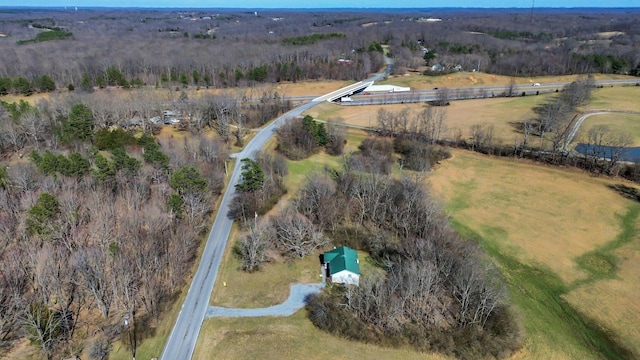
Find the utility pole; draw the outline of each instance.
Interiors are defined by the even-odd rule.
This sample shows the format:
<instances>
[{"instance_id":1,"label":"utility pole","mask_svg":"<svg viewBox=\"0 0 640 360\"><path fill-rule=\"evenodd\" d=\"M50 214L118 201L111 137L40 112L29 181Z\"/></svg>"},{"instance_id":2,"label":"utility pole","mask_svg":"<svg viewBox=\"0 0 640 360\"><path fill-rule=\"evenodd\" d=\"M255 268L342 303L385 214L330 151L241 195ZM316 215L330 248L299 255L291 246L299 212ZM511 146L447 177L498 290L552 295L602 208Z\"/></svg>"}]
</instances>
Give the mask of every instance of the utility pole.
<instances>
[{"instance_id":1,"label":"utility pole","mask_svg":"<svg viewBox=\"0 0 640 360\"><path fill-rule=\"evenodd\" d=\"M532 5L530 15L530 23L532 23L534 7L535 0L532 0Z\"/></svg>"},{"instance_id":2,"label":"utility pole","mask_svg":"<svg viewBox=\"0 0 640 360\"><path fill-rule=\"evenodd\" d=\"M126 313L123 320L124 325L127 329L132 355L132 359L135 360L136 350L135 329L135 324L134 320L132 315L131 318L129 313ZM132 326L134 326L134 329L133 336L132 338L131 327ZM134 322L134 324L132 325L131 326L131 322ZM131 319L132 321L129 320Z\"/></svg>"}]
</instances>

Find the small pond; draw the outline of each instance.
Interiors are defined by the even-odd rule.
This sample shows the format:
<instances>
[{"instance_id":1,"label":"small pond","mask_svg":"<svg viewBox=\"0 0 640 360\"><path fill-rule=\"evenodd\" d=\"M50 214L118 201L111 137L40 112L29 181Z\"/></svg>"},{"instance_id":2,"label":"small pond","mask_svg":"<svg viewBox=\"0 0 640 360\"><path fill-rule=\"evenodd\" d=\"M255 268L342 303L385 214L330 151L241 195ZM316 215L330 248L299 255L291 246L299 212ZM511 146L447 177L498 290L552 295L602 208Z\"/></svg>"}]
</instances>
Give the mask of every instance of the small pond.
<instances>
[{"instance_id":1,"label":"small pond","mask_svg":"<svg viewBox=\"0 0 640 360\"><path fill-rule=\"evenodd\" d=\"M640 161L640 147L624 147L598 146L590 144L579 143L575 148L576 151L584 155L593 155L597 154L601 158L611 159L612 153L621 153L620 161L626 161L631 162Z\"/></svg>"}]
</instances>

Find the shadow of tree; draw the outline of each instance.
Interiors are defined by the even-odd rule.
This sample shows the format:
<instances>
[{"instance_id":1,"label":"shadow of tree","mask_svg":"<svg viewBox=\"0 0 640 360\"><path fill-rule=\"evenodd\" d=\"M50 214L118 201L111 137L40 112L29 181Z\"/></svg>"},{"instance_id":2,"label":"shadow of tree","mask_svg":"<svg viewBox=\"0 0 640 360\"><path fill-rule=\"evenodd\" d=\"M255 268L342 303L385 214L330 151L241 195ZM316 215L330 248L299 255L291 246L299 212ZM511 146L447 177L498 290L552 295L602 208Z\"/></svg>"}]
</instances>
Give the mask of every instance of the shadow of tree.
<instances>
[{"instance_id":1,"label":"shadow of tree","mask_svg":"<svg viewBox=\"0 0 640 360\"><path fill-rule=\"evenodd\" d=\"M640 202L640 192L637 188L628 186L623 184L616 184L614 185L607 185L607 187L615 191L624 197L637 202Z\"/></svg>"}]
</instances>

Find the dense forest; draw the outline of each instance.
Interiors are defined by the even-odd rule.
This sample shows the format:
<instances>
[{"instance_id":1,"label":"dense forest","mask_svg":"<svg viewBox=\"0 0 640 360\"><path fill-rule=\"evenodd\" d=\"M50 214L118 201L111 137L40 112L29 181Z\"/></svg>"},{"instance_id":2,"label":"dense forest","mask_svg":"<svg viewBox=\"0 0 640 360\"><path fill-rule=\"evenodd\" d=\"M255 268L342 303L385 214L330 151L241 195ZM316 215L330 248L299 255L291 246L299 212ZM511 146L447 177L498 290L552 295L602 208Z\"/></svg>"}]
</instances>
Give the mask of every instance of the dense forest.
<instances>
[{"instance_id":1,"label":"dense forest","mask_svg":"<svg viewBox=\"0 0 640 360\"><path fill-rule=\"evenodd\" d=\"M60 104L57 110L68 110L66 114L22 104L20 120L30 116L35 129L28 141L21 130L14 134L31 149L25 156L3 164L0 176L0 352L10 349L15 340L26 337L48 358L64 354L74 354L82 348L89 348L93 358L100 359L106 356L111 341L122 333L122 321L125 316L133 328L152 327L166 303L182 286L191 269L202 232L208 229L208 219L213 202L222 189L227 147L224 142L195 134L181 144L169 139L160 141L148 133L136 136L126 130L98 127L94 113L89 106L79 102L67 107ZM85 343L88 338L96 340L91 344Z\"/></svg>"},{"instance_id":2,"label":"dense forest","mask_svg":"<svg viewBox=\"0 0 640 360\"><path fill-rule=\"evenodd\" d=\"M421 11L397 10L393 12L298 12L273 10L261 12L178 11L72 10L4 10L0 12L0 43L4 49L0 56L0 95L11 92L27 94L61 88L90 90L95 86L185 86L218 87L242 86L253 83L323 79L359 80L383 67L382 51L386 45L395 62L394 73L399 74L409 71L431 71L474 70L514 76L587 73L609 73L638 74L640 59L640 22L634 9L605 11L573 10L561 12L549 9L527 10L465 11L445 10Z\"/></svg>"},{"instance_id":3,"label":"dense forest","mask_svg":"<svg viewBox=\"0 0 640 360\"><path fill-rule=\"evenodd\" d=\"M110 93L75 93L52 96L33 105L23 100L15 103L2 102L0 113L0 357L25 338L47 358L78 354L83 351L95 359L105 359L113 341L128 333L122 324L125 317L134 340L151 335L161 313L185 285L204 232L209 229L210 215L224 184L227 158L232 144L241 145L248 129L265 123L288 109L290 105L274 94L264 93L260 102L243 103L220 96L205 97L191 101L167 98L165 91L136 91L136 103ZM183 120L174 125L181 137L158 137L163 123L144 121L166 106L170 107L159 120L167 121L171 115Z\"/></svg>"}]
</instances>

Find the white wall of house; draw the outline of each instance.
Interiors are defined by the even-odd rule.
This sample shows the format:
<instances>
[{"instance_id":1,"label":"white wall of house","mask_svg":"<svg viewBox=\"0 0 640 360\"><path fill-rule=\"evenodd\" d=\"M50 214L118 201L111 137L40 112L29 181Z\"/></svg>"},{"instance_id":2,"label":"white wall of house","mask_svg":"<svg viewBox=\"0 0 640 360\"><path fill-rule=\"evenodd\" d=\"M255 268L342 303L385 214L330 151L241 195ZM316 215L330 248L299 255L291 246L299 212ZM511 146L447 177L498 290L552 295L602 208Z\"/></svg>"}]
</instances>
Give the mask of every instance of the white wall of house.
<instances>
[{"instance_id":1,"label":"white wall of house","mask_svg":"<svg viewBox=\"0 0 640 360\"><path fill-rule=\"evenodd\" d=\"M334 283L339 283L348 284L359 285L359 275L351 272L347 270L344 270L339 272L332 275L330 280Z\"/></svg>"}]
</instances>

